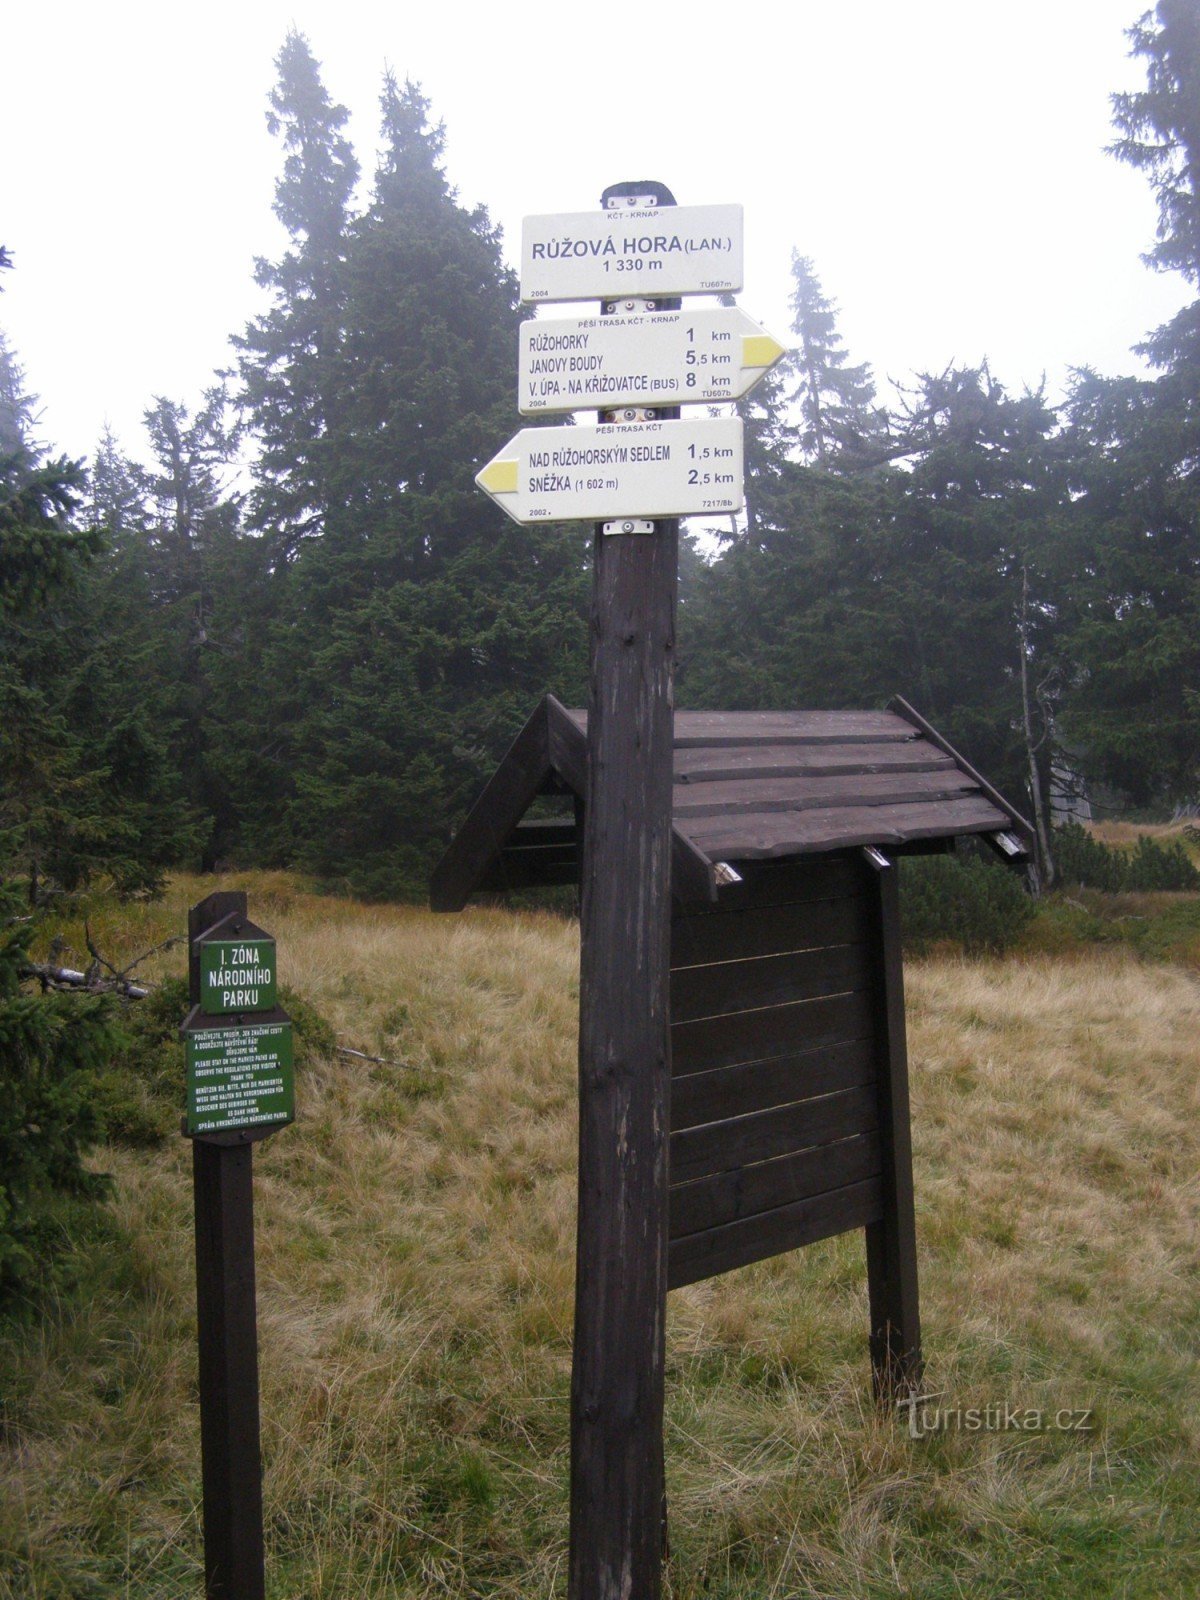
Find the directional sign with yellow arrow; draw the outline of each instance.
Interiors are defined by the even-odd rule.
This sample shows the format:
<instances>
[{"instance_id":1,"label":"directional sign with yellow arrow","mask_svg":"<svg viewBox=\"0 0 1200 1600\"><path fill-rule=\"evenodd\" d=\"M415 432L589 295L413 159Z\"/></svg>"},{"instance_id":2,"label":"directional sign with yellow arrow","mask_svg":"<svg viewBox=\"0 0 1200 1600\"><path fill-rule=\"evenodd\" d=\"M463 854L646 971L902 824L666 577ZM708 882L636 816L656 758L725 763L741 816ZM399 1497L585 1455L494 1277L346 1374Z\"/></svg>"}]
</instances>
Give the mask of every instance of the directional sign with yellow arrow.
<instances>
[{"instance_id":1,"label":"directional sign with yellow arrow","mask_svg":"<svg viewBox=\"0 0 1200 1600\"><path fill-rule=\"evenodd\" d=\"M784 347L740 309L723 307L665 312L648 312L525 322L520 329L519 410L526 415L572 411L587 408L611 409L729 401L747 393L785 353Z\"/></svg>"},{"instance_id":2,"label":"directional sign with yellow arrow","mask_svg":"<svg viewBox=\"0 0 1200 1600\"><path fill-rule=\"evenodd\" d=\"M476 477L477 484L520 524L547 520L645 518L734 513L743 506L742 422L736 417L686 419L589 427L553 426L522 429Z\"/></svg>"}]
</instances>

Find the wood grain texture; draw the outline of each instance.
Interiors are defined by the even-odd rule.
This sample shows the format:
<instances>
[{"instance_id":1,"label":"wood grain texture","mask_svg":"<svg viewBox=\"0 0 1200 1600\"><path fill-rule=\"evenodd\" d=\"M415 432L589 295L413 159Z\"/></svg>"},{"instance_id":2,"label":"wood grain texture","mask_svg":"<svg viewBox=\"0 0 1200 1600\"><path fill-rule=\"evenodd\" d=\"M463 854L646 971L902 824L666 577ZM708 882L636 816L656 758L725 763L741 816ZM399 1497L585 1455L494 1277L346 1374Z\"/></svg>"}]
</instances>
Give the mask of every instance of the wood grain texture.
<instances>
[{"instance_id":1,"label":"wood grain texture","mask_svg":"<svg viewBox=\"0 0 1200 1600\"><path fill-rule=\"evenodd\" d=\"M870 1029L870 1006L866 993L853 993L676 1025L670 1030L674 1073L679 1076L750 1061L760 1061L858 1038Z\"/></svg>"},{"instance_id":2,"label":"wood grain texture","mask_svg":"<svg viewBox=\"0 0 1200 1600\"><path fill-rule=\"evenodd\" d=\"M676 751L674 766L677 784L758 777L834 776L858 773L950 770L954 765L953 760L921 739L902 743L874 742L852 745L819 746L775 744L740 746L683 748Z\"/></svg>"},{"instance_id":3,"label":"wood grain texture","mask_svg":"<svg viewBox=\"0 0 1200 1600\"><path fill-rule=\"evenodd\" d=\"M752 1216L879 1175L881 1170L879 1136L874 1131L846 1140L818 1145L763 1163L713 1175L672 1187L670 1194L670 1235L672 1240Z\"/></svg>"},{"instance_id":4,"label":"wood grain texture","mask_svg":"<svg viewBox=\"0 0 1200 1600\"><path fill-rule=\"evenodd\" d=\"M872 988L878 1068L878 1098L882 1164L881 1189L883 1203L879 1218L867 1228L867 1251L871 1352L875 1392L880 1401L889 1401L919 1385L922 1367L911 1133L898 878L898 869L893 865L880 871L863 866L869 896L875 903L871 957L876 976Z\"/></svg>"},{"instance_id":5,"label":"wood grain texture","mask_svg":"<svg viewBox=\"0 0 1200 1600\"><path fill-rule=\"evenodd\" d=\"M860 943L866 937L864 900L856 895L774 906L728 910L717 916L677 916L672 925L672 969L680 969L839 944Z\"/></svg>"},{"instance_id":6,"label":"wood grain texture","mask_svg":"<svg viewBox=\"0 0 1200 1600\"><path fill-rule=\"evenodd\" d=\"M718 712L677 710L674 731L675 748L785 742L819 744L906 741L914 738L912 727L901 717L889 711L758 711ZM577 727L586 731L587 713L573 708L567 713Z\"/></svg>"},{"instance_id":7,"label":"wood grain texture","mask_svg":"<svg viewBox=\"0 0 1200 1600\"><path fill-rule=\"evenodd\" d=\"M592 695L585 803L579 1061L579 1188L571 1423L569 1595L575 1600L618 1600L621 1595L659 1596L664 1481L662 1440L668 1209L669 981L672 839L671 809L672 691L678 523L659 522L652 537L595 539L591 669Z\"/></svg>"},{"instance_id":8,"label":"wood grain texture","mask_svg":"<svg viewBox=\"0 0 1200 1600\"><path fill-rule=\"evenodd\" d=\"M983 795L1008 816L1014 830L1021 838L1027 853L1033 858L1036 854L1036 837L1031 824L934 728L903 698L903 697L895 696L890 703L896 714L912 725L929 743L950 757L964 774L976 784Z\"/></svg>"},{"instance_id":9,"label":"wood grain texture","mask_svg":"<svg viewBox=\"0 0 1200 1600\"><path fill-rule=\"evenodd\" d=\"M747 777L735 780L702 781L695 778L675 788L674 815L686 828L688 819L699 814L738 814L782 810L802 811L870 804L889 804L958 799L976 792L979 786L953 766L931 770L907 770L867 773L857 772L840 775L802 775L791 777Z\"/></svg>"},{"instance_id":10,"label":"wood grain texture","mask_svg":"<svg viewBox=\"0 0 1200 1600\"><path fill-rule=\"evenodd\" d=\"M878 1094L873 1084L726 1120L672 1133L670 1143L670 1169L672 1183L685 1183L718 1172L726 1172L831 1141L873 1131L879 1120Z\"/></svg>"},{"instance_id":11,"label":"wood grain texture","mask_svg":"<svg viewBox=\"0 0 1200 1600\"><path fill-rule=\"evenodd\" d=\"M864 989L868 981L865 949L859 945L836 945L823 948L673 970L671 981L671 1016L674 1024L749 1011L812 998Z\"/></svg>"},{"instance_id":12,"label":"wood grain texture","mask_svg":"<svg viewBox=\"0 0 1200 1600\"><path fill-rule=\"evenodd\" d=\"M807 1051L672 1078L671 1131L676 1132L824 1094L875 1082L876 1065L873 1041L867 1036Z\"/></svg>"},{"instance_id":13,"label":"wood grain texture","mask_svg":"<svg viewBox=\"0 0 1200 1600\"><path fill-rule=\"evenodd\" d=\"M206 1600L262 1600L265 1592L252 1182L253 1146L225 1147L195 1139L193 1143L193 1171L200 1422Z\"/></svg>"},{"instance_id":14,"label":"wood grain texture","mask_svg":"<svg viewBox=\"0 0 1200 1600\"><path fill-rule=\"evenodd\" d=\"M815 812L769 812L732 817L689 817L685 827L698 846L711 858L737 861L762 857L791 856L810 850L831 850L873 844L883 847L908 840L990 831L1007 825L1009 818L980 796L962 800L904 805L835 809Z\"/></svg>"},{"instance_id":15,"label":"wood grain texture","mask_svg":"<svg viewBox=\"0 0 1200 1600\"><path fill-rule=\"evenodd\" d=\"M765 860L748 863L740 882L721 885L716 906L688 906L682 909L685 916L704 916L767 906L787 905L862 893L862 885L856 862L847 856L813 857L791 862Z\"/></svg>"},{"instance_id":16,"label":"wood grain texture","mask_svg":"<svg viewBox=\"0 0 1200 1600\"><path fill-rule=\"evenodd\" d=\"M879 1216L881 1204L880 1179L868 1179L744 1219L671 1241L669 1256L669 1288L676 1288L869 1223Z\"/></svg>"}]
</instances>

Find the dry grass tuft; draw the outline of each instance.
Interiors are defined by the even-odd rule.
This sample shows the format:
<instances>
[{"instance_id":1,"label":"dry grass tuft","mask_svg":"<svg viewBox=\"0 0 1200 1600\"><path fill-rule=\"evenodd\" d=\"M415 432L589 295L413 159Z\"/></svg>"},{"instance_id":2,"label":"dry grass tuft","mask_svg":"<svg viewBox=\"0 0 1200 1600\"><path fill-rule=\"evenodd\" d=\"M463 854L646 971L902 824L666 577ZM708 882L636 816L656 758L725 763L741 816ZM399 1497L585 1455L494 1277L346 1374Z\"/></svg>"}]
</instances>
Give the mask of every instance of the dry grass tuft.
<instances>
[{"instance_id":1,"label":"dry grass tuft","mask_svg":"<svg viewBox=\"0 0 1200 1600\"><path fill-rule=\"evenodd\" d=\"M1186 972L1103 955L1086 960L926 961L908 969L918 1212L929 1385L957 1406L1094 1407L1095 1433L952 1431L918 1440L870 1403L862 1240L849 1236L674 1293L670 1313L667 1441L675 1600L771 1596L1169 1597L1200 1591L1193 1529L1198 1419L1195 1357L1200 984ZM279 942L282 976L328 1015L343 1042L395 1064L325 1061L299 1084L299 1123L258 1150L256 1186L266 1496L272 1596L548 1596L565 1593L566 1445L574 1239L576 929L554 916L474 910L458 918L316 898L282 873L235 878ZM190 1596L198 1591L198 1463L188 1151L181 1140L152 1154L107 1149L97 1159L116 1176L115 1198L90 1245L80 1302L9 1338L1 1354L0 1596ZM212 882L180 878L162 906L94 914L93 929L114 958L160 939ZM179 951L153 969L180 970Z\"/></svg>"}]
</instances>

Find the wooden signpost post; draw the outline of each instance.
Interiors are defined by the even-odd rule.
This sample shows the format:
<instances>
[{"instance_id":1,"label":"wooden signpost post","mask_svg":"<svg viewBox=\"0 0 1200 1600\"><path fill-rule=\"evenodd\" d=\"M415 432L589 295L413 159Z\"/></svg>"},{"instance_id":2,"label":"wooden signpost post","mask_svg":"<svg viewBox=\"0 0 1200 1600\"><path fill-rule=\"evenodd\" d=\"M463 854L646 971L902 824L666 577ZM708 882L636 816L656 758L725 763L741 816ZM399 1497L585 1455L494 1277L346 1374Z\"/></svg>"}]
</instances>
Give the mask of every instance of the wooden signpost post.
<instances>
[{"instance_id":1,"label":"wooden signpost post","mask_svg":"<svg viewBox=\"0 0 1200 1600\"><path fill-rule=\"evenodd\" d=\"M252 1145L294 1119L291 1022L277 1004L275 940L248 919L245 893L212 894L189 912L189 980L191 1009L180 1030L187 1049L187 1108L182 1131L193 1140L193 1160L206 1600L263 1600L264 1568L252 1190Z\"/></svg>"},{"instance_id":2,"label":"wooden signpost post","mask_svg":"<svg viewBox=\"0 0 1200 1600\"><path fill-rule=\"evenodd\" d=\"M781 345L739 313L717 308L681 318L679 295L733 291L741 287L741 207L679 207L661 183L631 183L605 190L601 212L525 219L521 299L530 303L602 298L600 318L526 324L522 346L522 409L555 412L601 404L596 428L525 428L480 471L476 482L518 521L596 518L581 927L579 1203L572 1393L569 1593L573 1600L658 1600L665 1524L662 1432L668 1239L669 1039L674 633L680 515L734 513L743 505L741 420L679 417L677 401L729 399L743 392L784 353Z\"/></svg>"}]
</instances>

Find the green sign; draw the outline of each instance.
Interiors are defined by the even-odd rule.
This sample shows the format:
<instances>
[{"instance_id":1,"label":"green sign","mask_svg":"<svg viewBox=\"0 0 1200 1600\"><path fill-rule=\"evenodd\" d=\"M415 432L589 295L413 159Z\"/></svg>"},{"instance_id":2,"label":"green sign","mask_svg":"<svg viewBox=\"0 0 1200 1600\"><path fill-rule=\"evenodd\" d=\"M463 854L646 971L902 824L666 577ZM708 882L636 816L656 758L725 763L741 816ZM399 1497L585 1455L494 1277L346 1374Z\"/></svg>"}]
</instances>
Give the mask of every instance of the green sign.
<instances>
[{"instance_id":1,"label":"green sign","mask_svg":"<svg viewBox=\"0 0 1200 1600\"><path fill-rule=\"evenodd\" d=\"M272 1010L276 1005L276 945L274 939L248 936L244 939L224 939L206 940L200 944L200 1000L202 1013L211 1015Z\"/></svg>"},{"instance_id":2,"label":"green sign","mask_svg":"<svg viewBox=\"0 0 1200 1600\"><path fill-rule=\"evenodd\" d=\"M191 1135L230 1130L262 1124L288 1122L294 1119L293 1039L291 1022L263 1022L242 1027L200 1029L186 1034L187 1064L187 1132Z\"/></svg>"}]
</instances>

